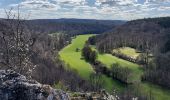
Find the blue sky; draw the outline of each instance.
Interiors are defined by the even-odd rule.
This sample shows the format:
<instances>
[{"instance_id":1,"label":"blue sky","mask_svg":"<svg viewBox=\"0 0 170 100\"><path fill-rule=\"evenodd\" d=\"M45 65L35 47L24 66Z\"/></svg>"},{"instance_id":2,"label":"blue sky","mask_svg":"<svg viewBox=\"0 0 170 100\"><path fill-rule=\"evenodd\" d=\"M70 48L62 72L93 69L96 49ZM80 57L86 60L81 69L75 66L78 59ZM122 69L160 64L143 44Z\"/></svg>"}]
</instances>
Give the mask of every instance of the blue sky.
<instances>
[{"instance_id":1,"label":"blue sky","mask_svg":"<svg viewBox=\"0 0 170 100\"><path fill-rule=\"evenodd\" d=\"M14 8L13 12L17 11L15 10L18 6L20 6L21 14L25 16L29 14L30 15L29 19L46 19L67 18L72 18L101 19L106 19L119 20L117 19L124 20L129 20L143 18L153 17L157 17L170 16L170 0L0 0L0 15L1 17L5 17L4 9Z\"/></svg>"}]
</instances>

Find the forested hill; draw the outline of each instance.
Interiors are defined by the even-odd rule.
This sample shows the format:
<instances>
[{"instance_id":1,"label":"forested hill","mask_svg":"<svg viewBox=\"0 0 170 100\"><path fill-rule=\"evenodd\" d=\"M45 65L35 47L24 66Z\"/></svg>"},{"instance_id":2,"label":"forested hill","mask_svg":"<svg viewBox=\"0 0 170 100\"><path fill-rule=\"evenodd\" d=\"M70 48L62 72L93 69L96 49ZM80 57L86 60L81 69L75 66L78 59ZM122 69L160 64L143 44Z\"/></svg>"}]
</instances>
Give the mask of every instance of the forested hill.
<instances>
[{"instance_id":1,"label":"forested hill","mask_svg":"<svg viewBox=\"0 0 170 100\"><path fill-rule=\"evenodd\" d=\"M32 29L36 28L36 30L41 30L43 32L49 33L58 32L62 32L72 34L84 34L88 33L99 34L111 29L118 25L121 25L125 23L125 21L117 20L101 20L85 19L38 19L36 20L29 20L27 21L29 25L30 28Z\"/></svg>"},{"instance_id":2,"label":"forested hill","mask_svg":"<svg viewBox=\"0 0 170 100\"><path fill-rule=\"evenodd\" d=\"M51 33L55 33L56 32L60 33L75 34L73 35L80 34L90 34L88 33L95 34L99 34L114 28L116 26L124 24L127 21L119 20L104 20L86 19L66 19L62 18L64 19L41 19L29 20L25 20L26 25L28 26L29 30L33 30L39 32L47 34ZM8 22L4 20L6 19L0 19L0 22L5 22L3 21Z\"/></svg>"},{"instance_id":3,"label":"forested hill","mask_svg":"<svg viewBox=\"0 0 170 100\"><path fill-rule=\"evenodd\" d=\"M43 21L54 22L69 23L96 23L103 24L107 25L105 24L110 25L120 25L124 23L125 22L127 21L119 20L103 20L89 19L82 19L68 18L69 19L65 18L60 18L62 19L40 19L30 20L33 21Z\"/></svg>"},{"instance_id":4,"label":"forested hill","mask_svg":"<svg viewBox=\"0 0 170 100\"><path fill-rule=\"evenodd\" d=\"M136 52L140 52L142 53L139 58L139 59L143 59L145 63L144 66L145 70L144 71L144 75L142 76L142 80L152 82L156 84L160 85L166 88L170 88L170 66L169 68L170 62L170 17L165 17L161 18L156 18L142 19L131 21L128 22L122 25L115 28L115 29L105 33L89 39L90 44L95 44L97 48L100 52L106 52L113 53L113 49L124 47L130 47L136 49Z\"/></svg>"},{"instance_id":5,"label":"forested hill","mask_svg":"<svg viewBox=\"0 0 170 100\"><path fill-rule=\"evenodd\" d=\"M170 49L166 48L165 44L169 41L170 27L170 17L164 17L162 18L154 18L142 19L130 21L109 31L108 31L103 34L96 37L95 39L98 49L102 52L108 52L113 49L118 47L127 46L134 48L140 49L147 49L146 44L148 44L148 48L153 49L154 49L154 47L159 45L159 48L157 48L163 52L167 52Z\"/></svg>"}]
</instances>

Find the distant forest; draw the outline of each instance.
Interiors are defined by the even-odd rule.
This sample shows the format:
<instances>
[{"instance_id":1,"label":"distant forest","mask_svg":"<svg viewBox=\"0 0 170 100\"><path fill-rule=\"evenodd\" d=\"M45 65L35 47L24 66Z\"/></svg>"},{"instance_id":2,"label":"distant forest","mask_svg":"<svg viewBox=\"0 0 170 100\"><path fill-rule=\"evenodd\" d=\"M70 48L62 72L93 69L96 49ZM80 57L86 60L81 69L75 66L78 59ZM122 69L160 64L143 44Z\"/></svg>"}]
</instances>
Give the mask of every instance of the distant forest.
<instances>
[{"instance_id":1,"label":"distant forest","mask_svg":"<svg viewBox=\"0 0 170 100\"><path fill-rule=\"evenodd\" d=\"M127 21L115 20L100 20L84 19L39 19L37 20L30 20L26 21L29 26L29 28L45 33L50 33L61 32L69 34L74 34L72 35L79 34L99 34L111 29L113 29L115 26L124 24Z\"/></svg>"}]
</instances>

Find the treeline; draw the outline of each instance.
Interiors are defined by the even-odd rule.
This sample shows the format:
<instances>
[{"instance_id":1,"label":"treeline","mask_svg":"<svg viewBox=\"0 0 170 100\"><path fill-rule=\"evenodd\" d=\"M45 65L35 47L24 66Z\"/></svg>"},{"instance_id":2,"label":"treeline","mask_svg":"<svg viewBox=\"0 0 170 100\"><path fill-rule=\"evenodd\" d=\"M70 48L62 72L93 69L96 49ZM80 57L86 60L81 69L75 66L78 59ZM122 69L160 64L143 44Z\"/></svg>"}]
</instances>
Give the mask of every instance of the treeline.
<instances>
[{"instance_id":1,"label":"treeline","mask_svg":"<svg viewBox=\"0 0 170 100\"><path fill-rule=\"evenodd\" d=\"M95 62L97 58L97 52L92 50L90 46L87 44L86 44L82 50L82 57L87 61L91 63L95 63Z\"/></svg>"},{"instance_id":2,"label":"treeline","mask_svg":"<svg viewBox=\"0 0 170 100\"><path fill-rule=\"evenodd\" d=\"M170 88L170 52L169 52L165 54L161 54L157 55L157 57L153 60L155 61L150 62L149 66L146 70L143 77L141 78L145 81L149 81L162 86L168 88Z\"/></svg>"},{"instance_id":3,"label":"treeline","mask_svg":"<svg viewBox=\"0 0 170 100\"><path fill-rule=\"evenodd\" d=\"M115 52L112 52L112 55L122 59L126 60L130 62L135 63L142 65L143 65L147 62L144 60L145 54L140 54L137 58L133 58L124 54Z\"/></svg>"},{"instance_id":4,"label":"treeline","mask_svg":"<svg viewBox=\"0 0 170 100\"><path fill-rule=\"evenodd\" d=\"M42 33L46 33L63 32L69 34L75 35L80 34L99 34L111 29L118 25L124 24L125 22L126 21L112 20L98 20L82 19L39 19L35 20L30 20L26 21L28 25L29 29L31 29L39 31Z\"/></svg>"},{"instance_id":5,"label":"treeline","mask_svg":"<svg viewBox=\"0 0 170 100\"><path fill-rule=\"evenodd\" d=\"M100 76L100 73L105 75L109 77L112 77L114 79L119 80L119 81L127 84L132 83L129 80L131 76L132 73L130 69L126 67L123 67L118 64L113 64L110 70L109 68L108 68L99 61L97 61L97 54L95 50L94 52L88 44L85 44L84 48L82 50L82 57L93 66L97 74L98 73Z\"/></svg>"},{"instance_id":6,"label":"treeline","mask_svg":"<svg viewBox=\"0 0 170 100\"><path fill-rule=\"evenodd\" d=\"M170 50L170 37L170 27L169 23L170 21L170 17L165 17L161 18L153 18L130 21L123 25L117 27L113 30L112 30L100 35L98 35L95 37L90 38L89 41L91 44L95 44L100 53L105 52L111 53L113 49L119 48L122 47L130 47L142 52L143 56L142 54L139 59L143 61L144 61L144 65L145 73L143 80L145 80L155 83L153 84L158 84L165 87L169 87L169 83L167 82L170 82L169 78L169 71L168 67L170 62L169 61L169 55L168 57ZM152 57L149 57L151 53ZM149 63L153 62L152 63L152 64Z\"/></svg>"},{"instance_id":7,"label":"treeline","mask_svg":"<svg viewBox=\"0 0 170 100\"><path fill-rule=\"evenodd\" d=\"M169 28L170 26L170 17L160 17L156 18L148 18L136 20L137 21L146 21L153 22L158 24L162 27L165 28Z\"/></svg>"},{"instance_id":8,"label":"treeline","mask_svg":"<svg viewBox=\"0 0 170 100\"><path fill-rule=\"evenodd\" d=\"M105 66L107 65L103 65L101 62L97 61L95 61L97 62L93 65L95 70L97 73L101 73L107 76L113 78L111 79L115 79L123 83L127 84L131 84L132 83L131 80L129 80L132 74L132 72L129 68L120 66L120 65L116 63L116 64L113 63L110 69Z\"/></svg>"},{"instance_id":9,"label":"treeline","mask_svg":"<svg viewBox=\"0 0 170 100\"><path fill-rule=\"evenodd\" d=\"M146 50L153 50L157 44L158 46L160 42L160 40L159 39L164 37L160 30L161 29L159 25L157 25L150 23L149 24L145 22L141 29L140 23L136 23L132 25L128 23L125 24L121 26L116 28L115 30L110 33L106 33L101 35L97 35L96 38L89 40L94 42L91 44L95 44L99 52L107 52L109 53L114 49L122 47L129 47L134 48L142 52L146 52ZM149 30L150 29L152 30Z\"/></svg>"},{"instance_id":10,"label":"treeline","mask_svg":"<svg viewBox=\"0 0 170 100\"><path fill-rule=\"evenodd\" d=\"M130 79L132 72L129 68L120 66L119 64L113 64L111 68L111 73L112 77L117 79L121 81L121 82L130 83L132 83L129 81L131 78Z\"/></svg>"},{"instance_id":11,"label":"treeline","mask_svg":"<svg viewBox=\"0 0 170 100\"><path fill-rule=\"evenodd\" d=\"M169 41L169 34L170 30L168 25L170 18L170 17L166 17L164 18L160 18L146 19L142 19L138 20L130 21L109 31L104 33L104 34L99 35L89 38L89 42L96 45L98 50L101 52L111 52L114 48L125 47L130 47L134 48L139 51L144 52L154 52L167 50L165 49L169 47L164 45Z\"/></svg>"}]
</instances>

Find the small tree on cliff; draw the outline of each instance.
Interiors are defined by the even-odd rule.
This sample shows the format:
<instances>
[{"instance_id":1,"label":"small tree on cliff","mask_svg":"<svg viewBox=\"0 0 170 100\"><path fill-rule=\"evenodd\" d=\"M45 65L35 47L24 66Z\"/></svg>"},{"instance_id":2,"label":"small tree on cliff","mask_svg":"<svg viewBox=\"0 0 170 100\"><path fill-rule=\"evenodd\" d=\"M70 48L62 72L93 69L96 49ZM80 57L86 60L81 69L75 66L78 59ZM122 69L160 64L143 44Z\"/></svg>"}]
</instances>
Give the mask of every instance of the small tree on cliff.
<instances>
[{"instance_id":1,"label":"small tree on cliff","mask_svg":"<svg viewBox=\"0 0 170 100\"><path fill-rule=\"evenodd\" d=\"M12 8L8 11L5 10L5 11L7 18L8 19L2 20L4 21L0 24L3 24L4 27L0 29L0 34L1 46L2 46L0 51L2 55L0 55L2 59L1 64L1 65L9 67L6 69L11 69L16 71L22 74L26 75L30 75L31 72L34 67L30 60L31 53L30 49L34 42L29 31L26 27L25 19L23 18L21 18L19 7L18 6L17 13L14 13Z\"/></svg>"}]
</instances>

